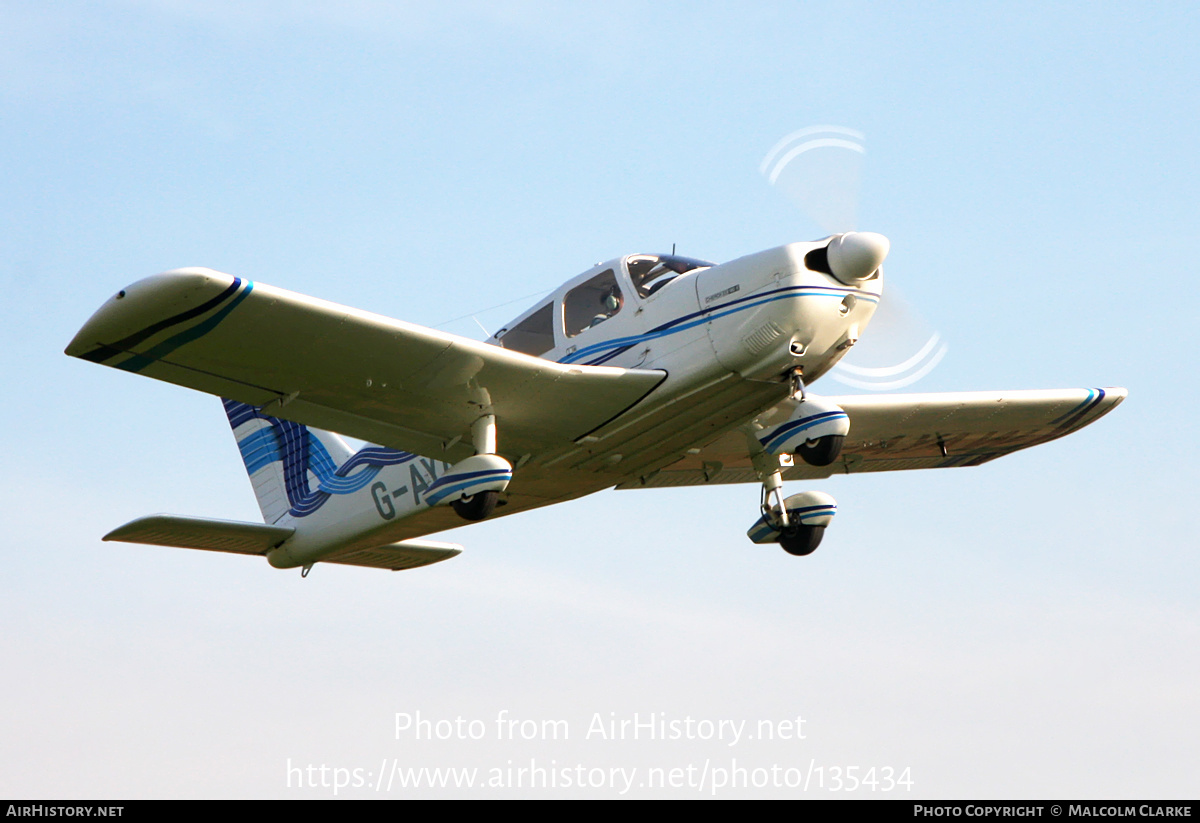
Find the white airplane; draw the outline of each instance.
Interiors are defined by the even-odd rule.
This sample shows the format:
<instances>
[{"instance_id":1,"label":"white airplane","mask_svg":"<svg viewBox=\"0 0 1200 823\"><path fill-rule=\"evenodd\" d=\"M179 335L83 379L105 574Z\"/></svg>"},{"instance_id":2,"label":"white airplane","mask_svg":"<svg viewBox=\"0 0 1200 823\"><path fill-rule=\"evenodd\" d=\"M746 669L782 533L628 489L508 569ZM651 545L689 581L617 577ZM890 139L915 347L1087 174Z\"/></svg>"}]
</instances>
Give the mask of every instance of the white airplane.
<instances>
[{"instance_id":1,"label":"white airplane","mask_svg":"<svg viewBox=\"0 0 1200 823\"><path fill-rule=\"evenodd\" d=\"M1113 409L1127 394L1121 388L1033 391L818 397L807 390L857 342L879 303L889 240L873 232L848 232L813 242L793 243L718 264L672 255L634 254L595 266L574 278L482 343L200 268L178 269L141 280L111 297L74 337L66 354L221 396L263 515L264 524L161 515L137 518L103 539L266 556L272 567L309 569L318 562L407 570L456 556L462 547L424 538L457 525L574 499L600 490L752 482L761 484L760 508L747 536L755 543L777 543L794 556L814 551L837 510L833 497L815 490L784 496L783 480L808 480L844 473L970 466L1074 432ZM354 451L334 431L376 444Z\"/></svg>"}]
</instances>

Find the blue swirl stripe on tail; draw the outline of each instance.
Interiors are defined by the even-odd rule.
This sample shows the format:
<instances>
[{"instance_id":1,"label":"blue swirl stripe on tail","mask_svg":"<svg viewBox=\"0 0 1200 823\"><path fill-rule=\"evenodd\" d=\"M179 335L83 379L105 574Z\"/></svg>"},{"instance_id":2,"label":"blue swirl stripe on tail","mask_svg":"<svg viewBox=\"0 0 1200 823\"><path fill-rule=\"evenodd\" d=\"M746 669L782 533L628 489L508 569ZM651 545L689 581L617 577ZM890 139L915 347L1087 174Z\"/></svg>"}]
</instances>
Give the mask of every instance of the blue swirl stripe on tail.
<instances>
[{"instance_id":1,"label":"blue swirl stripe on tail","mask_svg":"<svg viewBox=\"0 0 1200 823\"><path fill-rule=\"evenodd\" d=\"M366 446L339 463L340 455L336 458L318 433L302 425L272 417L247 404L225 399L224 406L248 472L253 480L261 471L282 468L282 481L288 504L287 513L295 517L304 517L317 511L332 495L353 493L367 486L383 467L402 464L415 459L416 455L379 446ZM260 494L265 517L271 518ZM338 437L337 446L345 447Z\"/></svg>"}]
</instances>

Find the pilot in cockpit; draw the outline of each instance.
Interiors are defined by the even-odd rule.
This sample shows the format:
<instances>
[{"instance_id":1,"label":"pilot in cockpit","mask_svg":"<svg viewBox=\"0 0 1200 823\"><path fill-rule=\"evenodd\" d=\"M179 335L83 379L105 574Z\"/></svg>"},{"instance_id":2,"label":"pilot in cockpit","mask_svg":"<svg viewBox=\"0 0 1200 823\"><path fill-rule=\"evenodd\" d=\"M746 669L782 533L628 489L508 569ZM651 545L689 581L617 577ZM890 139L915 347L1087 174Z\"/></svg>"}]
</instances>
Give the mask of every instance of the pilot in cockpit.
<instances>
[{"instance_id":1,"label":"pilot in cockpit","mask_svg":"<svg viewBox=\"0 0 1200 823\"><path fill-rule=\"evenodd\" d=\"M622 305L621 293L615 284L611 286L600 300L602 308L602 312L596 315L589 324L589 328L596 326L618 313Z\"/></svg>"}]
</instances>

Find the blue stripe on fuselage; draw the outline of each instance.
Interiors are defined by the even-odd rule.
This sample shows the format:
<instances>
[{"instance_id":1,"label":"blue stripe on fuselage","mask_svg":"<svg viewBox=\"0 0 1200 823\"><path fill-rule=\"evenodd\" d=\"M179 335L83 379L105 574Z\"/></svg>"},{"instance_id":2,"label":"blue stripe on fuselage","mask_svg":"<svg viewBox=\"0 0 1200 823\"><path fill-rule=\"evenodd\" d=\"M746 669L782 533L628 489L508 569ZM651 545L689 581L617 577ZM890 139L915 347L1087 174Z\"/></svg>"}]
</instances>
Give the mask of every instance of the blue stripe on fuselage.
<instances>
[{"instance_id":1,"label":"blue stripe on fuselage","mask_svg":"<svg viewBox=\"0 0 1200 823\"><path fill-rule=\"evenodd\" d=\"M643 334L616 338L587 346L560 359L559 363L575 363L586 357L603 352L608 353L587 362L586 365L600 365L624 351L640 343L664 337L746 310L782 300L804 297L843 297L849 294L877 304L880 296L865 291L823 286L792 286L742 298L723 304L687 314L659 326Z\"/></svg>"}]
</instances>

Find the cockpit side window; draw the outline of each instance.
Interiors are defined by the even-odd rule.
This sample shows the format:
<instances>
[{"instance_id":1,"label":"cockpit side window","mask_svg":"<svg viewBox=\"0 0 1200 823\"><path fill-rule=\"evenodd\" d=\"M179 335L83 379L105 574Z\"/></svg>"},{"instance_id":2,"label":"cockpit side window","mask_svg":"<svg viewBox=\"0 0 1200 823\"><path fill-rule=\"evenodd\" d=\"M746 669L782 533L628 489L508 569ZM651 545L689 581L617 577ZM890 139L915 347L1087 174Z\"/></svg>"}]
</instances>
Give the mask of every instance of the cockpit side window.
<instances>
[{"instance_id":1,"label":"cockpit side window","mask_svg":"<svg viewBox=\"0 0 1200 823\"><path fill-rule=\"evenodd\" d=\"M710 267L716 264L705 261L674 255L634 255L626 259L626 265L637 292L643 298L651 296L679 275L695 269Z\"/></svg>"},{"instance_id":2,"label":"cockpit side window","mask_svg":"<svg viewBox=\"0 0 1200 823\"><path fill-rule=\"evenodd\" d=\"M553 319L553 303L547 303L514 327L498 334L498 343L502 347L534 356L539 356L554 348Z\"/></svg>"},{"instance_id":3,"label":"cockpit side window","mask_svg":"<svg viewBox=\"0 0 1200 823\"><path fill-rule=\"evenodd\" d=\"M608 269L568 292L564 300L563 311L564 329L568 337L573 337L588 329L605 321L618 313L623 306L623 298L613 269Z\"/></svg>"}]
</instances>

